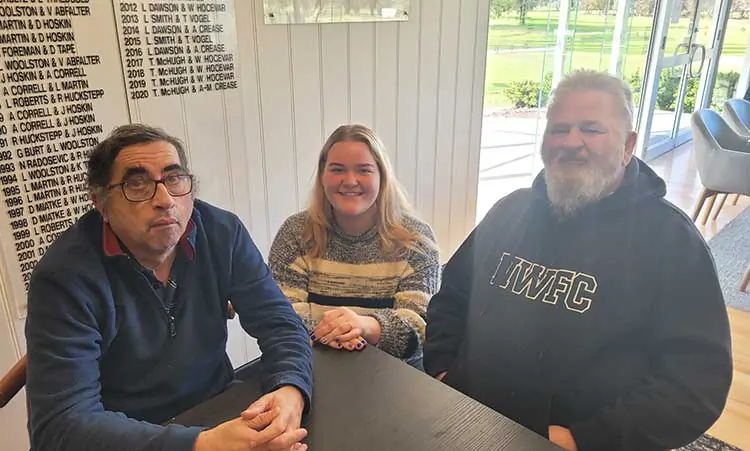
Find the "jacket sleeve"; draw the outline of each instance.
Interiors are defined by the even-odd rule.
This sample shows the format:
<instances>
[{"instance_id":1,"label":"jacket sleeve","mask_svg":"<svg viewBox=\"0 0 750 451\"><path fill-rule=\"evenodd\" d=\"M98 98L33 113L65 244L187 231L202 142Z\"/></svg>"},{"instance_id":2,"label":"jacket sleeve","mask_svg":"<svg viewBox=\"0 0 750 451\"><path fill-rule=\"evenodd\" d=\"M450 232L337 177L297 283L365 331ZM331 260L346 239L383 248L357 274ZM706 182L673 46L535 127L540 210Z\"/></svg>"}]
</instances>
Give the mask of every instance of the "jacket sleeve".
<instances>
[{"instance_id":1,"label":"jacket sleeve","mask_svg":"<svg viewBox=\"0 0 750 451\"><path fill-rule=\"evenodd\" d=\"M273 278L270 270L245 227L239 221L234 241L232 261L230 299L239 316L241 325L246 332L257 339L261 350L264 371L263 378L263 386L266 391L272 391L284 385L296 386L306 399L306 411L312 398L312 350L305 326Z\"/></svg>"},{"instance_id":2,"label":"jacket sleeve","mask_svg":"<svg viewBox=\"0 0 750 451\"><path fill-rule=\"evenodd\" d=\"M102 403L98 361L102 354L102 334L94 303L100 301L102 295L93 292L81 281L65 276L39 272L33 275L28 292L28 311L25 330L26 334L28 363L27 378L27 391L31 448L42 451L58 450L63 451L126 451L131 450L154 451L168 449L191 451L201 429L172 425L165 427L134 420L121 413L106 411Z\"/></svg>"},{"instance_id":3,"label":"jacket sleeve","mask_svg":"<svg viewBox=\"0 0 750 451\"><path fill-rule=\"evenodd\" d=\"M693 238L679 240L672 237L667 239L667 249L684 249L669 253L669 258L661 262L653 284L656 298L650 326L654 344L651 350L654 372L643 383L591 418L569 426L581 451L601 449L628 449L649 450L678 448L696 439L714 423L724 408L732 378L731 342L727 313L712 257L696 230Z\"/></svg>"}]
</instances>

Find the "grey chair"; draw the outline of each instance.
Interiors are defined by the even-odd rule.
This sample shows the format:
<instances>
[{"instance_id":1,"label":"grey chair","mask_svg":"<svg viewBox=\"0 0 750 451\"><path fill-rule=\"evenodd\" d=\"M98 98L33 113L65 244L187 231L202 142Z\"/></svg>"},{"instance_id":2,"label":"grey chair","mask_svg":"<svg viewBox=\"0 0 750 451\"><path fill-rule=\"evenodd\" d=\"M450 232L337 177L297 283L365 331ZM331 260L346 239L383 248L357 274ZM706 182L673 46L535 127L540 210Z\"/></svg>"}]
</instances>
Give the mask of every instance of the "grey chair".
<instances>
[{"instance_id":1,"label":"grey chair","mask_svg":"<svg viewBox=\"0 0 750 451\"><path fill-rule=\"evenodd\" d=\"M750 139L750 102L740 98L736 98L725 101L722 116L729 126L740 136Z\"/></svg>"},{"instance_id":2,"label":"grey chair","mask_svg":"<svg viewBox=\"0 0 750 451\"><path fill-rule=\"evenodd\" d=\"M718 113L707 109L701 109L694 112L691 117L691 126L693 138L693 153L700 179L705 188L693 213L693 221L697 219L706 201L710 200L701 223L705 225L716 200L717 195L721 194L725 195L721 202L720 209L729 194L750 195L750 141L746 138L737 134Z\"/></svg>"}]
</instances>

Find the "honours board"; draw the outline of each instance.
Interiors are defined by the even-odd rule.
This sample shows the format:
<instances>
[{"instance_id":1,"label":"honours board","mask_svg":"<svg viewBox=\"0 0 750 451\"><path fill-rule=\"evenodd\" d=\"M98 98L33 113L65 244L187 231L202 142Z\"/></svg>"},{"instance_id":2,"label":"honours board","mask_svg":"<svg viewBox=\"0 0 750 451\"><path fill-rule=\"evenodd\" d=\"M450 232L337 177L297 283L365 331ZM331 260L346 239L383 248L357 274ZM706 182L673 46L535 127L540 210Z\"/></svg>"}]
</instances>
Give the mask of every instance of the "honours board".
<instances>
[{"instance_id":1,"label":"honours board","mask_svg":"<svg viewBox=\"0 0 750 451\"><path fill-rule=\"evenodd\" d=\"M115 5L122 59L129 99L134 100L233 89L237 89L236 58L233 41L224 37L229 33L233 36L233 9L230 1L224 0L142 1L125 1L115 0Z\"/></svg>"},{"instance_id":2,"label":"honours board","mask_svg":"<svg viewBox=\"0 0 750 451\"><path fill-rule=\"evenodd\" d=\"M5 292L13 298L18 318L25 315L28 284L34 267L57 237L93 206L86 185L86 164L89 152L115 127L139 119L143 100L157 110L163 99L238 89L233 3L229 0L126 1L68 0L0 0L0 199L0 234ZM209 128L203 131L209 137L214 131Z\"/></svg>"}]
</instances>

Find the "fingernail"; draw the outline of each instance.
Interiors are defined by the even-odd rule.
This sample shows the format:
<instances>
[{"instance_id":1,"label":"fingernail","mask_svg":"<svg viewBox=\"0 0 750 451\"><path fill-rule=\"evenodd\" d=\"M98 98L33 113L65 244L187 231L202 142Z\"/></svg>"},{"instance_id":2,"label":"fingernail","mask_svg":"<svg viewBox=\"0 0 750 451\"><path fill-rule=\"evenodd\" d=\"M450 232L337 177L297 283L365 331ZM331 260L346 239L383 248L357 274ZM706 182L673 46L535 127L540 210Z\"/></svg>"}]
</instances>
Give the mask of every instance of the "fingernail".
<instances>
[{"instance_id":1,"label":"fingernail","mask_svg":"<svg viewBox=\"0 0 750 451\"><path fill-rule=\"evenodd\" d=\"M314 333L311 335L311 338L312 340L316 340L317 339Z\"/></svg>"},{"instance_id":2,"label":"fingernail","mask_svg":"<svg viewBox=\"0 0 750 451\"><path fill-rule=\"evenodd\" d=\"M335 339L336 342L340 342L340 338L338 337L336 338Z\"/></svg>"},{"instance_id":3,"label":"fingernail","mask_svg":"<svg viewBox=\"0 0 750 451\"><path fill-rule=\"evenodd\" d=\"M356 346L358 349L362 348L363 344L361 342L356 345Z\"/></svg>"}]
</instances>

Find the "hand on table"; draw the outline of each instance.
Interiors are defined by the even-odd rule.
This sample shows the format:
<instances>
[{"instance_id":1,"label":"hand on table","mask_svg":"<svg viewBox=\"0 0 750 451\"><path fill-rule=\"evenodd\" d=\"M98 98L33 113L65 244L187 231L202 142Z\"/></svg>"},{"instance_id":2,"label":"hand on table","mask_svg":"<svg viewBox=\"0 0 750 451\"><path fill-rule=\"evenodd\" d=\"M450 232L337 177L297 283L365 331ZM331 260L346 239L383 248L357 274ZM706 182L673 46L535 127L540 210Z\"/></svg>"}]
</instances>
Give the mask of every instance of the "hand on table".
<instances>
[{"instance_id":1,"label":"hand on table","mask_svg":"<svg viewBox=\"0 0 750 451\"><path fill-rule=\"evenodd\" d=\"M242 412L241 417L247 421L251 421L259 415L270 412L278 411L278 415L274 415L274 419L270 425L276 427L282 432L300 428L302 413L304 406L304 399L300 391L296 387L287 385L265 395L250 405L246 410Z\"/></svg>"},{"instance_id":2,"label":"hand on table","mask_svg":"<svg viewBox=\"0 0 750 451\"><path fill-rule=\"evenodd\" d=\"M286 431L281 431L272 425L281 413L281 409L272 409L254 416L247 415L246 418L239 418L225 422L214 428L200 433L195 443L193 451L303 451L307 450L307 445L300 443L308 435L306 430L297 428Z\"/></svg>"},{"instance_id":3,"label":"hand on table","mask_svg":"<svg viewBox=\"0 0 750 451\"><path fill-rule=\"evenodd\" d=\"M363 349L367 342L377 344L380 339L381 328L379 323L375 318L359 315L347 307L339 307L325 313L310 337L314 340L330 346L336 349L359 350Z\"/></svg>"},{"instance_id":4,"label":"hand on table","mask_svg":"<svg viewBox=\"0 0 750 451\"><path fill-rule=\"evenodd\" d=\"M326 345L332 348L340 350L353 351L361 351L366 347L367 343L365 339L358 336L351 340L346 342L342 342L339 340L334 340L327 343Z\"/></svg>"},{"instance_id":5,"label":"hand on table","mask_svg":"<svg viewBox=\"0 0 750 451\"><path fill-rule=\"evenodd\" d=\"M202 432L195 443L194 451L234 450L253 451L303 451L307 449L307 445L300 443L307 435L307 430L300 428L302 413L304 406L304 399L301 393L295 386L284 386L263 396L242 412L239 419L229 421L210 430Z\"/></svg>"},{"instance_id":6,"label":"hand on table","mask_svg":"<svg viewBox=\"0 0 750 451\"><path fill-rule=\"evenodd\" d=\"M553 425L549 427L549 440L554 443L563 448L569 451L577 451L577 446L574 438L570 430L566 428L559 426Z\"/></svg>"}]
</instances>

